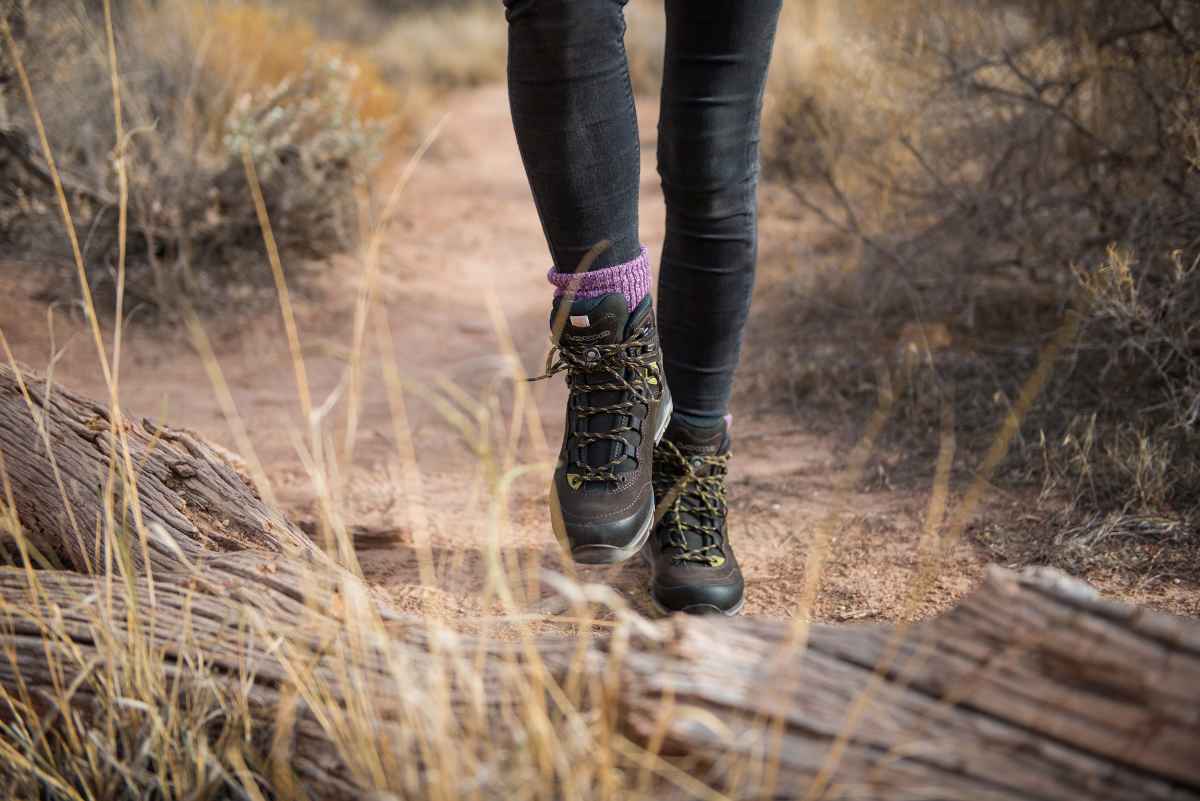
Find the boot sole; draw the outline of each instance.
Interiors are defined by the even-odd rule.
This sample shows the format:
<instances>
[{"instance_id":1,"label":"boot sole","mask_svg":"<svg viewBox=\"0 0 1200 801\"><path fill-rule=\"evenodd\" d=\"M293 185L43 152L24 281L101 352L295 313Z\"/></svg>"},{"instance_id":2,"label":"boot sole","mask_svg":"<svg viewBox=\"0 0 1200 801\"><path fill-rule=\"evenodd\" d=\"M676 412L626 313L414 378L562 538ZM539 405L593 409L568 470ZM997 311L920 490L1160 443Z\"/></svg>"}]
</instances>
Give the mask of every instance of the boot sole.
<instances>
[{"instance_id":1,"label":"boot sole","mask_svg":"<svg viewBox=\"0 0 1200 801\"><path fill-rule=\"evenodd\" d=\"M679 612L696 615L706 615L717 614L727 617L734 617L741 613L745 604L744 596L732 609L724 610L712 604L698 604L690 605L678 610L669 609L660 603L651 591L650 595L652 604L656 611L665 616Z\"/></svg>"},{"instance_id":2,"label":"boot sole","mask_svg":"<svg viewBox=\"0 0 1200 801\"><path fill-rule=\"evenodd\" d=\"M655 509L652 503L649 513L632 541L624 546L598 545L583 545L569 548L572 559L576 563L590 565L612 565L626 561L639 553L649 538L655 519ZM568 544L570 540L559 508L556 488L552 481L550 496L552 525L555 535L561 543ZM654 438L654 446L660 442L669 424L673 410L673 401L668 394L665 409L660 415L660 420Z\"/></svg>"}]
</instances>

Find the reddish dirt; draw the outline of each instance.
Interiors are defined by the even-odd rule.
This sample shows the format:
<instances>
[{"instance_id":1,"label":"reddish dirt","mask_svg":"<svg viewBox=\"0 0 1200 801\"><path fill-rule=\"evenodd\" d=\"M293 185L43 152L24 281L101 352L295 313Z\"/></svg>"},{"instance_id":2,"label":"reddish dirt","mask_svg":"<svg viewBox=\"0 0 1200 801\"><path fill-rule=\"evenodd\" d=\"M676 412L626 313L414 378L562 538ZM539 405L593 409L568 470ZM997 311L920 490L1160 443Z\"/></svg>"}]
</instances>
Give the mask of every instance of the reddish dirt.
<instances>
[{"instance_id":1,"label":"reddish dirt","mask_svg":"<svg viewBox=\"0 0 1200 801\"><path fill-rule=\"evenodd\" d=\"M564 396L561 380L528 385L536 415L527 415L510 449L514 368L488 307L501 310L524 372L536 375L547 350L545 248L513 139L503 89L488 88L455 97L443 133L403 194L387 233L371 324L352 465L329 479L341 520L363 535L358 554L365 576L402 607L454 618L463 627L487 624L501 611L542 616L570 614L567 604L539 580L542 570L572 574L550 532L546 503L551 444L555 447ZM787 412L739 416L737 407L731 491L732 535L749 581L746 614L787 617L809 614L802 601L811 544L828 534L827 558L813 612L818 619L851 621L924 617L947 606L972 586L984 568L984 556L966 539L950 547L928 593L912 600L929 491L841 489L843 466L832 441L813 436ZM278 313L267 312L234 325L211 323L215 353L254 448L282 504L301 519L315 520L318 492L296 444L304 443L293 371ZM124 408L183 426L239 450L202 363L184 332L138 327L128 328L121 376ZM362 268L359 260L345 257L326 270L316 291L295 302L307 373L316 404L331 403L324 428L336 450L342 447L348 399L344 389ZM0 273L0 322L19 359L44 370L50 362L51 342L45 306L32 300L33 277ZM54 377L86 395L106 396L87 329L58 313L53 340L64 351L53 366ZM662 244L663 212L653 160L654 109L643 111L643 236L653 253ZM386 317L409 424L417 455L415 472L401 447L381 366L382 318ZM621 566L578 570L579 579L613 588L634 607L650 615L644 566L635 560ZM802 224L765 217L762 235L765 251L788 260L801 257L811 237ZM512 588L512 601L502 605L494 591L501 566ZM772 281L761 279L757 303L770 304ZM546 433L544 439L528 428L534 416ZM422 571L418 553L433 557ZM746 350L764 345L752 336Z\"/></svg>"}]
</instances>

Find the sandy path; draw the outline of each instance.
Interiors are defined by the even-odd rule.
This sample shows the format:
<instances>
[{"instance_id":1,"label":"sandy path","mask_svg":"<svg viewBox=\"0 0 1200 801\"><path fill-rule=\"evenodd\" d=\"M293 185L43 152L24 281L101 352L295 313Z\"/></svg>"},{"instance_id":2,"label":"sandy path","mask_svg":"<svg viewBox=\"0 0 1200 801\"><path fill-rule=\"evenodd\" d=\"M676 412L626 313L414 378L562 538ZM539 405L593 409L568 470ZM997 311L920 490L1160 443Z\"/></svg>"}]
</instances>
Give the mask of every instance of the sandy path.
<instances>
[{"instance_id":1,"label":"sandy path","mask_svg":"<svg viewBox=\"0 0 1200 801\"><path fill-rule=\"evenodd\" d=\"M518 606L534 613L559 613L565 607L535 580L541 569L568 571L550 533L545 505L548 468L544 465L511 479L504 509L498 508L492 488L508 466L549 460L526 424L505 464L513 395L512 360L506 357L489 308L501 310L525 371L537 372L546 349L545 247L522 172L502 88L489 88L455 97L444 132L400 200L397 218L390 227L377 289L399 371L411 389L404 395L419 471L406 471L405 448L397 444L390 396L379 369L379 327L372 323L353 465L342 473L338 502L347 523L373 533L358 551L366 576L403 606L446 614L466 624L499 611L488 587L489 565L506 564ZM819 618L856 620L907 616L904 600L914 572L926 497L908 492L838 493L833 449L784 415L737 416L732 476L732 536L748 576L748 614L787 616L797 613L809 543L826 520L833 539L816 609ZM286 507L303 518L314 515L314 484L295 445L302 441L295 384L277 314L268 313L214 336L214 349L259 457ZM201 363L182 335L136 328L130 328L123 372L123 402L128 409L188 427L237 448ZM343 433L348 349L361 266L346 258L327 271L318 292L297 304L309 380L318 404L335 397L327 427L336 447ZM4 275L9 290L0 295L0 320L20 359L45 367L51 349L44 307L28 299L28 280ZM55 342L75 336L55 368L56 377L82 392L104 396L93 352L78 322L58 321ZM654 111L643 107L643 237L653 253L661 247L664 215L653 160ZM943 607L970 586L982 563L969 544L954 548L931 599L912 612L920 616ZM612 586L639 608L648 611L645 568L635 559L623 566L581 570L582 579ZM447 399L446 378L472 400L454 403L461 410L484 410L487 436L465 437L430 395ZM531 387L539 419L556 448L564 393L560 379ZM794 228L766 219L763 230L764 250L804 252ZM418 544L434 556L424 581L415 556ZM471 449L486 441L498 454L492 465ZM771 346L752 332L746 349ZM415 475L421 484L415 496L407 492ZM770 292L770 282L760 281L760 296Z\"/></svg>"}]
</instances>

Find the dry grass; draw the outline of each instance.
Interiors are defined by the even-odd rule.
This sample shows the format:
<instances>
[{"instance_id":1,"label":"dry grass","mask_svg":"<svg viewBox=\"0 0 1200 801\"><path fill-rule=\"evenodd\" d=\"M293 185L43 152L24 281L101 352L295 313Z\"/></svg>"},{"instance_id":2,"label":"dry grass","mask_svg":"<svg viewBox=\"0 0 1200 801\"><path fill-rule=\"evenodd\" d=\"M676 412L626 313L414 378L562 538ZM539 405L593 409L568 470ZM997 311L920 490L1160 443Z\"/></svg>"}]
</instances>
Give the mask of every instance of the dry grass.
<instances>
[{"instance_id":1,"label":"dry grass","mask_svg":"<svg viewBox=\"0 0 1200 801\"><path fill-rule=\"evenodd\" d=\"M507 49L506 27L503 10L498 3L484 2L462 6L436 7L430 10L406 11L389 21L384 34L371 46L375 57L385 67L387 74L396 81L428 86L441 91L504 81Z\"/></svg>"},{"instance_id":2,"label":"dry grass","mask_svg":"<svg viewBox=\"0 0 1200 801\"><path fill-rule=\"evenodd\" d=\"M1079 328L1001 471L1010 484L1038 487L1044 506L1040 529L1170 531L1172 540L1200 529L1200 474L1194 456L1200 446L1196 400L1200 395L1200 281L1200 174L1196 171L1200 26L1193 3L1007 2L978 7L934 0L847 3L811 3L788 8L768 104L764 158L768 174L790 190L792 207L824 221L829 238L813 256L831 267L786 312L791 333L806 342L806 352L769 356L788 371L788 399L810 415L851 417L884 381L904 388L888 445L905 456L885 480L904 481L930 457L937 430L949 407L963 444L957 470L970 470L996 419L1009 409L1039 350L1072 308L1081 316ZM1086 548L1058 539L1063 564L1085 572L1090 562L1079 554L1126 540L1082 535ZM1149 519L1172 521L1167 526L1138 524Z\"/></svg>"},{"instance_id":3,"label":"dry grass","mask_svg":"<svg viewBox=\"0 0 1200 801\"><path fill-rule=\"evenodd\" d=\"M148 575L136 576L126 547L151 536L142 525L133 470L126 469L104 481L107 510L99 536L117 555L105 591L64 607L44 589L56 581L39 577L26 560L27 603L2 610L6 627L29 627L45 640L48 664L79 679L45 694L4 693L0 740L0 772L13 796L64 799L198 799L306 797L291 766L275 758L281 740L254 724L249 688L255 667L247 662L238 682L213 672L214 658L192 631L203 627L191 610L203 603L199 595L185 594L165 636L152 606L132 605L132 597L149 592ZM452 705L445 681L463 668L444 653L416 676L401 662L388 663L388 693L397 703L381 707L376 681L360 673L363 644L385 642L391 637L379 615L352 605L367 600L367 591L349 570L339 575L350 647L331 654L326 640L320 659L352 690L342 703L332 703L331 675L316 668L317 658L302 646L306 636L324 631L328 610L309 610L299 622L296 642L280 641L273 648L290 681L291 697L308 706L349 764L352 784L367 791L449 799L478 797L483 788L531 788L526 797L546 797L552 787L569 784L579 797L611 797L619 759L605 716L580 718L584 696L598 690L587 685L570 691L553 706L543 702L547 688L514 665L503 702L511 738L500 737ZM483 444L492 442L488 405L459 411L463 399L450 393L442 401L486 466L487 497L504 509L508 473L529 468L509 454L500 459ZM314 484L324 488L321 527L345 553L353 551L337 510L339 458L352 459L353 448L322 449L321 417L305 414L313 428L299 438L310 445ZM100 344L98 311L85 288L83 302L113 399L111 436L105 438L114 464L128 463L119 397L120 338L111 357ZM247 603L237 634L220 645L234 653L282 634L256 628L256 609ZM0 503L4 535L28 561L31 547L9 503ZM220 398L224 384L198 318L192 317L192 331ZM366 320L372 303L364 293L351 363L360 364L370 349ZM382 352L393 408L402 411L406 392L394 370L394 355ZM251 159L245 163L263 227L260 235L270 244L269 218ZM374 228L364 251L365 285L369 288L383 230ZM293 348L298 387L306 412L312 409L300 354ZM494 564L499 600L511 599L503 563ZM266 498L273 496L250 447L243 447ZM276 269L278 297L286 318L290 311L285 276ZM73 643L82 625L95 650L85 657ZM66 226L74 228L66 195L58 192ZM376 316L380 342L391 342L384 322ZM234 430L243 431L233 406L226 407ZM118 131L122 114L121 95L113 95ZM406 422L398 410L399 441L406 441ZM14 654L5 654L7 668L21 673ZM87 286L82 255L75 255L83 287ZM429 621L431 640L449 636ZM73 622L80 609L94 610L83 623ZM393 735L398 724L408 739L400 743ZM523 390L523 376L514 376L514 386ZM314 584L330 581L329 575L311 578ZM360 403L352 388L349 406ZM47 703L58 712L46 717Z\"/></svg>"},{"instance_id":4,"label":"dry grass","mask_svg":"<svg viewBox=\"0 0 1200 801\"><path fill-rule=\"evenodd\" d=\"M119 145L106 130L108 94L95 89L108 84L102 21L93 7L70 0L54 0L45 4L26 4L14 18L16 37L44 113L46 135L56 154L70 205L78 220L86 269L92 289L102 295L107 310L116 294L114 222L119 184L128 192L127 298L144 315L179 320L184 304L203 309L262 304L270 287L243 167L243 151L249 151L261 179L279 245L300 276L308 263L353 246L359 234L367 180L392 136L413 134L423 110L421 92L405 94L385 83L371 61L350 46L322 41L308 24L258 6L178 0L121 3L114 18L114 36L120 47L121 90L126 132ZM5 211L0 217L0 241L31 266L49 266L47 298L71 303L76 293L62 291L62 267L71 262L51 192L50 169L35 135L29 108L13 80L6 80L2 92L9 119L0 146L0 171L5 177ZM11 78L12 62L6 58L1 69ZM118 175L117 164L128 164L127 175ZM113 159L118 147L128 159Z\"/></svg>"},{"instance_id":5,"label":"dry grass","mask_svg":"<svg viewBox=\"0 0 1200 801\"><path fill-rule=\"evenodd\" d=\"M0 698L0 774L13 796L57 799L249 799L305 797L302 782L277 752L273 732L255 728L249 695L216 678L206 650L190 637L188 606L157 647L147 638L117 636L118 630L149 631L160 621L130 613L114 616L109 611L141 588L127 559L118 559L107 596L80 599L98 610L84 626L96 647L94 659L71 649L61 606L44 594L34 565L26 558L29 604L2 610L7 624L26 624L57 649L50 661L81 680L40 697L17 693ZM344 704L332 704L329 676L314 670L313 652L291 646L329 622L315 612L293 632L265 631L256 626L253 604L247 604L239 639L225 644L236 653L255 639L272 639L293 695L311 711L348 761L356 791L366 798L513 798L650 799L675 794L721 798L651 746L644 751L623 739L605 705L605 686L559 688L514 663L510 682L494 689L503 712L504 732L450 704L447 682L470 671L444 660L420 666L389 662L390 719L384 722L376 685L354 671L353 649L324 653L352 693ZM902 356L923 351L901 345L900 367L883 392L870 375L846 369L848 393L866 393L875 411L840 483L849 488L861 481L878 438L897 414L906 422L923 419L923 403L939 411L938 477L930 508L930 541L962 535L985 488L1018 436L1020 424L1044 386L1055 352L1008 354L993 363L1008 372L1002 401L993 394L980 401L992 421L1003 419L963 503L947 515L953 451L946 405L947 366ZM427 391L479 456L479 479L494 542L504 538L509 480L523 470L549 471L548 454L518 450L525 414L497 415L491 398L475 402L450 387ZM349 364L357 371L374 358L389 389L400 462L419 489L419 470L403 444L411 439L404 411L406 397L421 390L398 376L385 320L369 295L383 231L376 220L362 246L364 291L356 316ZM309 428L297 432L314 485L322 488L318 529L329 534L335 554L354 550L337 504L353 453L353 424L341 431L320 415L306 414ZM1125 321L1159 322L1162 317L1123 259L1085 280L1100 309ZM110 513L98 524L102 541L118 545L150 537L138 519L136 490L128 469L107 484ZM388 640L389 628L366 600L365 588L348 572L335 578L347 606L342 633L352 645ZM1157 440L1138 440L1116 461L1129 466L1147 498L1168 497L1173 484ZM236 178L253 188L253 237L280 235L287 211L270 207L270 175L253 156L237 165ZM1178 537L1182 529L1173 523L1134 529L1106 518L1105 527L1065 533L1059 550L1110 540ZM112 355L100 345L99 313L89 293L84 252L75 258L87 315L114 401L120 397L119 340ZM198 318L189 315L190 330L235 432L244 432ZM522 585L498 556L490 554L491 596L515 615ZM801 618L816 592L834 518L815 537ZM8 503L0 503L0 527L20 547L28 542ZM306 413L324 404L308 394L298 343L292 343L298 387ZM114 464L123 462L121 411L114 406L112 435L104 438ZM288 316L287 282L277 258L271 258L275 295ZM956 362L966 384L986 360L975 350ZM594 636L589 621L610 598L593 590L580 637ZM932 548L913 596L936 575L937 548ZM1079 434L1084 464L1095 464L1096 436ZM247 440L238 442L253 474L264 475ZM519 412L525 378L514 368L512 391ZM434 621L423 622L431 641L452 637ZM517 643L531 640L532 629L519 622L510 625ZM80 210L59 193L68 228ZM132 201L116 200L122 222L128 201L138 224L136 180ZM350 421L359 399L352 381L345 402ZM154 152L129 151L130 173ZM860 297L841 283L829 288L850 303ZM121 120L123 93L104 118ZM289 706L281 704L277 724L286 730ZM810 57L835 58L817 42ZM128 96L130 119L137 120L137 97ZM420 498L409 498L418 529ZM829 354L832 368L844 363L841 351ZM255 117L234 102L229 113ZM110 226L122 241L127 229L120 223ZM112 290L121 299L125 282L115 281ZM102 137L109 147L121 128ZM407 740L387 739L398 728Z\"/></svg>"},{"instance_id":6,"label":"dry grass","mask_svg":"<svg viewBox=\"0 0 1200 801\"><path fill-rule=\"evenodd\" d=\"M429 86L441 91L461 87L471 87L504 81L507 53L507 32L503 9L498 2L487 0L470 0L447 5L403 4L398 14L387 22L384 32L371 47L376 60L385 66L387 75L397 81ZM626 43L632 80L637 93L649 96L657 95L661 82L663 45L665 22L661 0L637 0L625 8L627 24Z\"/></svg>"},{"instance_id":7,"label":"dry grass","mask_svg":"<svg viewBox=\"0 0 1200 801\"><path fill-rule=\"evenodd\" d=\"M217 3L192 0L186 8L187 18L186 30L193 49L205 52L203 66L219 84L229 88L224 94L232 100L244 94L267 91L306 72L313 62L341 62L350 74L347 88L350 109L362 122L385 122L397 124L400 131L410 131L413 123L402 118L409 101L399 92L399 87L412 88L421 84L411 81L395 82L384 79L378 62L367 52L346 42L326 40L308 19L276 9L226 0ZM228 107L213 110L214 121L218 122L232 110Z\"/></svg>"},{"instance_id":8,"label":"dry grass","mask_svg":"<svg viewBox=\"0 0 1200 801\"><path fill-rule=\"evenodd\" d=\"M154 606L131 602L151 592L150 574L135 575L129 549L153 536L143 524L120 411L120 337L110 355L101 344L100 317L87 282L83 251L75 250L83 303L112 399L111 462L125 468L102 478L107 512L97 526L106 552L116 554L104 589L66 603L47 589L60 580L37 572L29 543L9 500L0 503L0 526L19 557L11 579L26 581L25 603L2 610L4 626L31 630L46 643L46 661L60 674L79 678L41 693L18 691L0 696L0 774L12 796L60 799L162 799L304 798L304 783L287 758L291 702L302 703L348 764L350 785L373 797L473 798L506 788L518 797L550 798L563 786L580 798L609 798L636 783L643 797L657 795L654 771L671 767L619 738L608 715L585 714L584 709L606 693L600 686L551 687L541 672L512 664L506 681L484 702L501 707L508 737L452 702L448 681L471 683L472 658L463 663L439 649L419 671L396 652L385 665L387 679L362 671L361 653L392 636L353 570L305 578L296 589L335 582L345 604L336 638L327 630L332 610L303 609L295 631L265 630L253 602L246 603L220 650L247 658L234 681L198 632L204 629L202 593L190 591L171 599L170 626L164 629ZM492 444L514 446L522 437L504 430L509 418L491 419L492 403L475 404L449 388L435 399L480 458L483 495L494 510L492 540L502 540L507 487L513 473L550 465L522 463L517 452L493 451ZM307 447L314 485L323 488L320 527L343 558L354 552L337 505L355 437L349 422L344 448L321 447L340 432L313 411L298 342L292 337L298 392L311 427L297 436ZM403 412L405 395L418 389L400 382L386 324L369 294L384 230L376 224L363 248L364 284L349 363L360 368L376 344L391 397L401 458L408 473L417 468L402 443L411 440ZM269 641L289 687L270 732L255 722L253 647ZM274 227L253 158L245 151L245 170L271 260L281 312L290 319L289 294L272 236ZM244 432L198 317L189 316L190 329L235 432ZM498 555L489 572L497 579L488 592L515 615L512 599L527 583L509 579ZM265 497L274 495L248 441L238 440ZM77 227L67 196L60 190L56 195L68 230ZM423 622L433 643L453 636L435 621ZM513 374L518 411L526 400L524 375ZM118 138L122 130L123 97L112 95ZM122 192L117 235L124 240L126 197ZM4 672L22 673L14 654L6 653ZM46 164L56 164L50 140L41 140ZM352 411L360 402L353 381L346 404ZM91 646L85 655L74 643L82 630ZM532 630L513 625L517 637L528 640ZM17 64L19 55L9 38L6 50ZM124 325L118 301L116 331ZM515 414L510 424L520 426L525 415ZM334 682L345 692L337 703Z\"/></svg>"}]
</instances>

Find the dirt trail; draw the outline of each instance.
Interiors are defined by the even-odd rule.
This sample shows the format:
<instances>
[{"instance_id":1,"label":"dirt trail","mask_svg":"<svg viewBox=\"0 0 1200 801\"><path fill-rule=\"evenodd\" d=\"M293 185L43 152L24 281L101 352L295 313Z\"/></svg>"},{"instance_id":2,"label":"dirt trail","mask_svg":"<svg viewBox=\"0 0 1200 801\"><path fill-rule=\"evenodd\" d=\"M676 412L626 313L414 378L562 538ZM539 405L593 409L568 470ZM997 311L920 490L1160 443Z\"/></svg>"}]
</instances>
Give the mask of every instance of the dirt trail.
<instances>
[{"instance_id":1,"label":"dirt trail","mask_svg":"<svg viewBox=\"0 0 1200 801\"><path fill-rule=\"evenodd\" d=\"M419 468L420 491L415 503L397 442L387 387L378 368L378 325L368 327L368 353L354 461L342 500L347 523L365 532L358 553L366 576L403 606L446 614L467 624L496 613L496 603L483 600L492 548L520 579L516 602L535 614L560 614L566 607L535 581L540 568L567 572L550 532L545 504L548 470L536 470L512 479L507 511L493 517L488 509L487 472L465 438L424 393L445 393L446 378L491 409L492 427L508 426L513 390L511 360L506 357L488 306L502 311L524 370L536 373L546 350L547 256L522 171L501 88L488 88L455 97L443 134L408 186L389 231L377 287L379 306L388 320L398 370L412 389L404 395ZM924 616L952 602L979 574L983 561L966 542L951 550L931 597L915 610L904 605L915 572L926 494L907 492L838 493L836 462L830 443L811 437L787 416L739 416L735 407L735 457L731 477L732 535L749 581L747 613L786 617L798 612L808 549L815 533L827 529L833 538L815 612L823 619L850 620ZM284 505L302 518L313 516L316 494L295 445L303 441L293 372L277 314L265 313L213 338L216 355L256 450ZM131 412L162 418L238 448L201 362L183 335L136 327L129 328L122 374L124 404ZM316 404L339 398L329 416L334 442L342 436L344 385L361 266L348 258L327 271L318 292L296 303L306 367ZM30 278L1 274L0 321L20 360L45 368L51 349L44 306L29 299ZM105 396L90 341L79 322L57 320L54 342L72 341L54 367L55 377L85 394ZM662 245L663 211L653 160L654 109L642 108L643 153L642 236L654 254ZM644 567L636 559L623 566L580 570L582 579L610 585L648 614ZM560 379L530 387L547 437L556 447L564 394ZM526 432L519 440L518 463L549 458ZM423 582L413 544L427 542L435 560ZM767 218L762 239L795 237L796 231ZM488 441L504 442L494 430Z\"/></svg>"}]
</instances>

